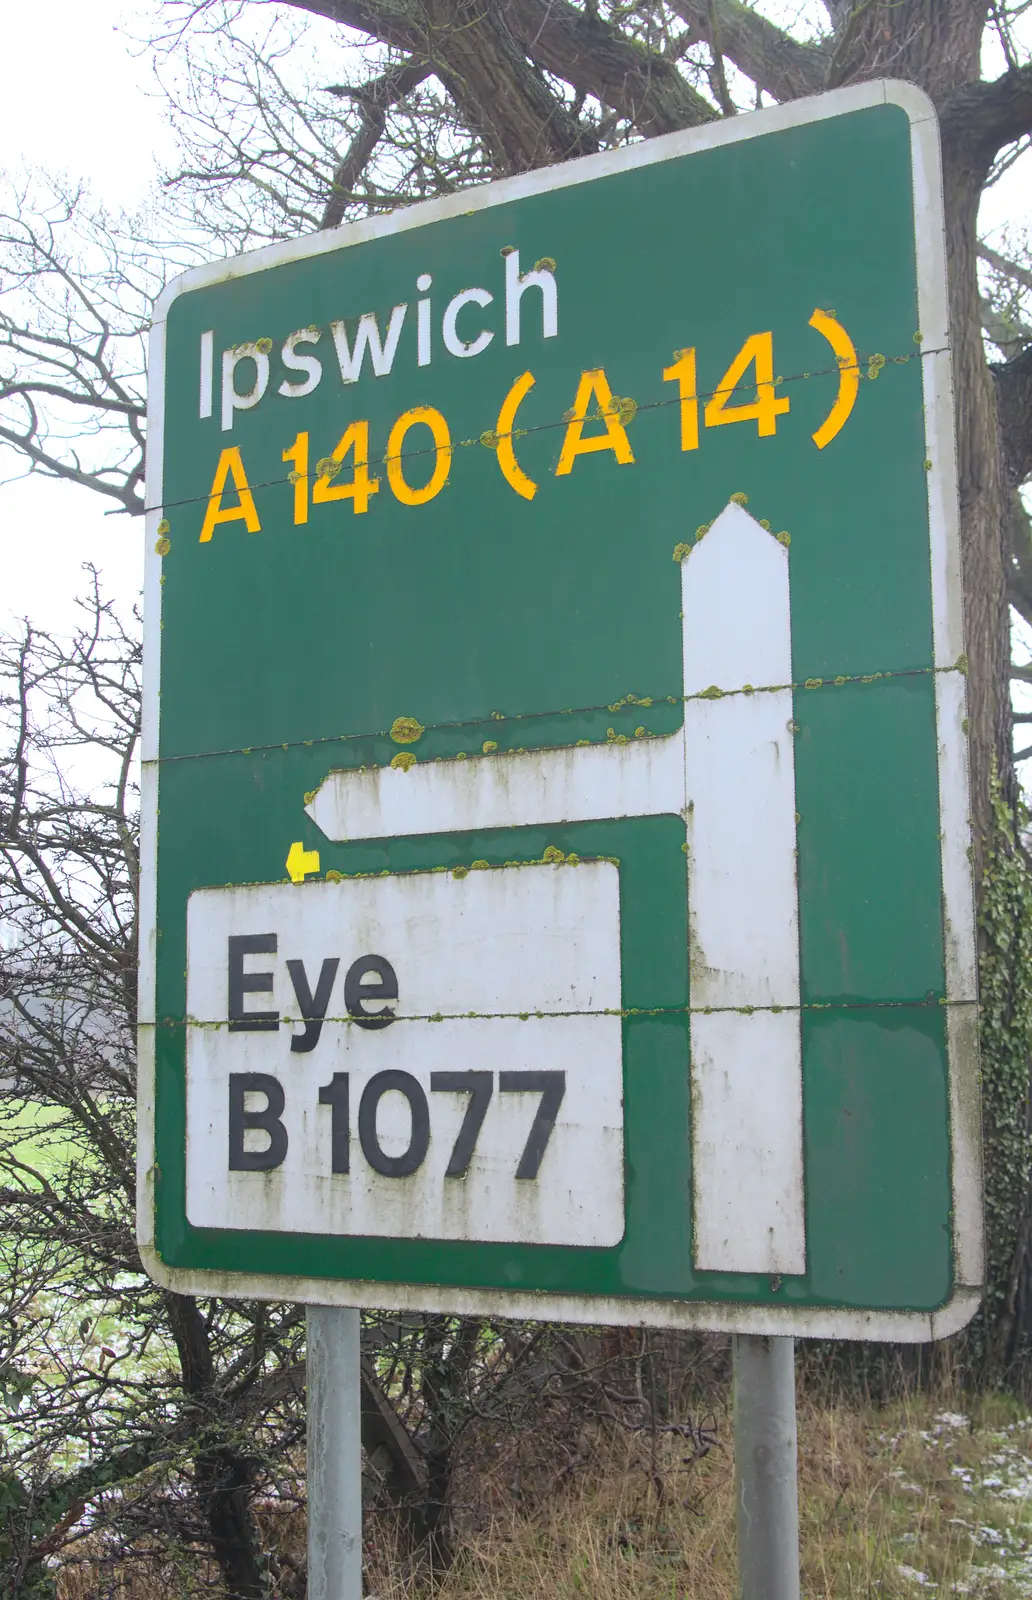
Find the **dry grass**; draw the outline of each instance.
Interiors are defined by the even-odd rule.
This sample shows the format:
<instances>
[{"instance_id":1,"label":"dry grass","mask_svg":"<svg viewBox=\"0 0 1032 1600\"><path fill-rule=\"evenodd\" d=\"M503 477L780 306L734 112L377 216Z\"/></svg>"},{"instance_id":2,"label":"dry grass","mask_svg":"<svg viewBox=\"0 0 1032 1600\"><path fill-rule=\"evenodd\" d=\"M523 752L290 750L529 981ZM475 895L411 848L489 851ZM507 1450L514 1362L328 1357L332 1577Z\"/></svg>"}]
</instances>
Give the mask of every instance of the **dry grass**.
<instances>
[{"instance_id":1,"label":"dry grass","mask_svg":"<svg viewBox=\"0 0 1032 1600\"><path fill-rule=\"evenodd\" d=\"M679 1600L687 1592L696 1600L723 1600L732 1595L734 1564L732 1467L725 1450L718 1445L703 1461L688 1467L676 1442L662 1440L654 1455L649 1441L634 1442L612 1437L599 1441L556 1490L533 1509L500 1504L485 1527L468 1535L453 1569L435 1591L437 1600L519 1600L549 1596L589 1597L593 1600ZM368 1591L379 1600L413 1600L412 1578L402 1570L371 1572Z\"/></svg>"},{"instance_id":2,"label":"dry grass","mask_svg":"<svg viewBox=\"0 0 1032 1600\"><path fill-rule=\"evenodd\" d=\"M800 1513L804 1595L815 1600L912 1600L921 1593L1013 1600L1032 1595L1032 1424L1006 1400L963 1402L923 1398L881 1409L803 1404L800 1415ZM581 1600L731 1600L735 1593L733 1469L727 1412L717 1418L717 1444L703 1460L688 1464L674 1441L662 1442L655 1458L647 1438L603 1441L534 1506L504 1504L497 1470L484 1479L481 1494L495 1509L468 1532L454 1568L434 1591L435 1600ZM423 1590L410 1571L382 1567L369 1573L369 1593L379 1600L411 1600Z\"/></svg>"},{"instance_id":3,"label":"dry grass","mask_svg":"<svg viewBox=\"0 0 1032 1600\"><path fill-rule=\"evenodd\" d=\"M432 1590L419 1569L389 1550L389 1527L371 1516L366 1529L367 1593L382 1600L559 1600L732 1600L735 1592L733 1473L727 1408L713 1419L714 1446L699 1460L677 1435L621 1434L589 1426L565 1443L544 1429L517 1439L477 1441L460 1484L459 1554L452 1569ZM976 1400L940 1395L882 1407L802 1403L800 1413L800 1508L804 1595L811 1600L916 1600L923 1594L1001 1600L1032 1598L1032 1421L1016 1403L1000 1397ZM60 1578L59 1600L90 1600L111 1594L122 1600L167 1600L220 1593L213 1571L124 1572L125 1584L111 1587L115 1573L91 1566L82 1540L77 1553L88 1558ZM287 1572L303 1555L303 1518L263 1518L268 1534L279 1524Z\"/></svg>"}]
</instances>

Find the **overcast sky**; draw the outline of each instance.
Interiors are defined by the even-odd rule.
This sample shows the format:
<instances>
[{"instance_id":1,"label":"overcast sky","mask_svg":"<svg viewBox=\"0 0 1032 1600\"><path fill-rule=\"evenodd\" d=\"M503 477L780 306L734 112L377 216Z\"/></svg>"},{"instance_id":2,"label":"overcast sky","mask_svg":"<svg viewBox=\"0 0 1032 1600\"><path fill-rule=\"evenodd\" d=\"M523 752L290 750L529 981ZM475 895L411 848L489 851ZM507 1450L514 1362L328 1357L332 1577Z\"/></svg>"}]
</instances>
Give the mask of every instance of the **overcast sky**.
<instances>
[{"instance_id":1,"label":"overcast sky","mask_svg":"<svg viewBox=\"0 0 1032 1600\"><path fill-rule=\"evenodd\" d=\"M97 196L115 206L140 198L153 178L155 161L172 148L161 99L152 93L149 62L133 40L133 20L157 9L143 0L133 7L121 0L49 0L44 8L7 5L4 10L4 43L7 64L0 101L0 148L8 172L22 165L88 178ZM0 486L0 627L25 614L39 625L65 630L74 618L73 598L82 588L81 562L92 559L102 570L108 591L130 606L139 588L142 565L142 527L138 519L105 514L95 495L67 484L35 479ZM1027 223L1032 213L1031 158L1026 157L990 197L984 223L995 228L1009 219ZM1003 63L992 60L987 69L1000 71Z\"/></svg>"},{"instance_id":2,"label":"overcast sky","mask_svg":"<svg viewBox=\"0 0 1032 1600\"><path fill-rule=\"evenodd\" d=\"M88 179L98 196L116 205L141 196L153 178L155 155L171 146L160 102L147 94L149 68L117 26L125 13L124 0L49 0L44 10L31 5L4 7L4 44L7 63L0 100L0 147L6 172L35 167ZM75 486L35 479L0 486L0 627L25 614L40 625L64 629L72 623L74 595L83 589L81 563L88 558L102 569L110 591L130 605L140 586L142 569L142 525L126 516L105 516L96 496ZM9 457L2 462L4 477L17 468Z\"/></svg>"}]
</instances>

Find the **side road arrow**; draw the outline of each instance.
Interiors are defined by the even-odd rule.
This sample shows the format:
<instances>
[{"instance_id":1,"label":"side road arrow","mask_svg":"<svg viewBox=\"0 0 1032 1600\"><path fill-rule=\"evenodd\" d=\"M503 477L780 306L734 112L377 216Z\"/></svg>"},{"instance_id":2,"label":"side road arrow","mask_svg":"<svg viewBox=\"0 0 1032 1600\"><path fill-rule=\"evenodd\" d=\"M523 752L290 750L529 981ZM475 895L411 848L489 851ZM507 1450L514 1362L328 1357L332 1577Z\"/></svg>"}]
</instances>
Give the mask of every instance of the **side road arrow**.
<instances>
[{"instance_id":1,"label":"side road arrow","mask_svg":"<svg viewBox=\"0 0 1032 1600\"><path fill-rule=\"evenodd\" d=\"M317 850L306 851L301 841L295 841L291 846L285 863L286 869L293 883L302 883L308 874L317 873L320 869L320 854Z\"/></svg>"}]
</instances>

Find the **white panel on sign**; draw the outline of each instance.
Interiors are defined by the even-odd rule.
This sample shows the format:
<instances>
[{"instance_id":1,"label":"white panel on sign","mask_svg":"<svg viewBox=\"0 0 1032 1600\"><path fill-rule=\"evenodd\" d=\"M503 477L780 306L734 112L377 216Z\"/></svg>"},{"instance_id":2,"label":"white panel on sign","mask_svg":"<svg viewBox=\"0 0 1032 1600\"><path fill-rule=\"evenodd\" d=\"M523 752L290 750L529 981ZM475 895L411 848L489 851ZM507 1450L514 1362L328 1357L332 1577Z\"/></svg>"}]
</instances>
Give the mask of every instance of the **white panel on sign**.
<instances>
[{"instance_id":1,"label":"white panel on sign","mask_svg":"<svg viewBox=\"0 0 1032 1600\"><path fill-rule=\"evenodd\" d=\"M691 1007L799 1006L799 973L795 801L791 724L793 707L791 690L688 701L685 711L691 805L687 821L689 872Z\"/></svg>"},{"instance_id":2,"label":"white panel on sign","mask_svg":"<svg viewBox=\"0 0 1032 1600\"><path fill-rule=\"evenodd\" d=\"M731 502L685 560L683 582L690 990L695 1265L706 1270L798 1274L805 1272L796 818L788 550L736 504Z\"/></svg>"},{"instance_id":3,"label":"white panel on sign","mask_svg":"<svg viewBox=\"0 0 1032 1600\"><path fill-rule=\"evenodd\" d=\"M691 1018L693 1143L694 1261L699 1270L772 1274L803 1274L806 1266L803 1208L802 1098L799 1011L771 1011L694 1013Z\"/></svg>"},{"instance_id":4,"label":"white panel on sign","mask_svg":"<svg viewBox=\"0 0 1032 1600\"><path fill-rule=\"evenodd\" d=\"M606 1246L617 1244L624 1232L619 884L617 868L607 861L476 870L460 880L447 873L197 891L188 907L187 1212L193 1225L294 1232Z\"/></svg>"}]
</instances>

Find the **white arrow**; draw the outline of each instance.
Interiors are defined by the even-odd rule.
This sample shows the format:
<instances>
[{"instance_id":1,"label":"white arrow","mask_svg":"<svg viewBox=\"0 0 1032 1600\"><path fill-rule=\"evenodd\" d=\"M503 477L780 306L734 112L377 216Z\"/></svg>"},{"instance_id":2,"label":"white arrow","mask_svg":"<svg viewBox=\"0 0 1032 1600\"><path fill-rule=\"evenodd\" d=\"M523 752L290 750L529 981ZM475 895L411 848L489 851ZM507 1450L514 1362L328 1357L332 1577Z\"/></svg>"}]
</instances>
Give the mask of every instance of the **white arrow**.
<instances>
[{"instance_id":1,"label":"white arrow","mask_svg":"<svg viewBox=\"0 0 1032 1600\"><path fill-rule=\"evenodd\" d=\"M686 559L683 570L685 737L690 808L687 816L694 1221L694 1261L699 1269L798 1275L805 1271L797 874L789 568L787 548L732 503Z\"/></svg>"},{"instance_id":2,"label":"white arrow","mask_svg":"<svg viewBox=\"0 0 1032 1600\"><path fill-rule=\"evenodd\" d=\"M418 763L406 769L383 767L364 772L338 770L329 774L305 811L318 827L334 842L551 824L617 817L683 813L685 807L684 738L681 730L667 738L602 744Z\"/></svg>"},{"instance_id":3,"label":"white arrow","mask_svg":"<svg viewBox=\"0 0 1032 1600\"><path fill-rule=\"evenodd\" d=\"M692 1121L695 1265L704 1270L797 1275L805 1270L799 1005L798 910L788 550L736 503L730 503L682 564L682 593L685 714L683 728L669 737L454 760L329 774L305 810L325 835L336 842L675 813L686 817L692 1028Z\"/></svg>"}]
</instances>

